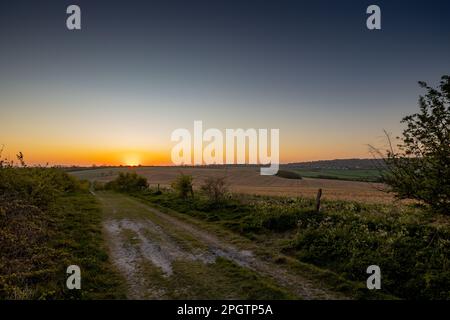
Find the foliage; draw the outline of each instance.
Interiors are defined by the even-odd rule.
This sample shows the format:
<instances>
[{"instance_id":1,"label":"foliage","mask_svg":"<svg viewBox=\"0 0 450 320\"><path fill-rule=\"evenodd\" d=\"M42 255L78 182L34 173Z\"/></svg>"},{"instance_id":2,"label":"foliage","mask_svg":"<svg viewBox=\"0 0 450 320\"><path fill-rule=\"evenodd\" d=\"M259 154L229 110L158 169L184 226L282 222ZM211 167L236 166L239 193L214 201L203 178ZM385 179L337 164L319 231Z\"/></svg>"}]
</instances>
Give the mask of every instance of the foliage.
<instances>
[{"instance_id":1,"label":"foliage","mask_svg":"<svg viewBox=\"0 0 450 320\"><path fill-rule=\"evenodd\" d=\"M148 183L146 178L141 176L134 172L130 173L125 173L121 172L118 177L114 180L109 182L105 185L105 189L115 190L121 192L134 192L142 190L148 189Z\"/></svg>"},{"instance_id":2,"label":"foliage","mask_svg":"<svg viewBox=\"0 0 450 320\"><path fill-rule=\"evenodd\" d=\"M294 171L286 170L278 170L276 176L283 178L290 179L302 179L302 176L298 173Z\"/></svg>"},{"instance_id":3,"label":"foliage","mask_svg":"<svg viewBox=\"0 0 450 320\"><path fill-rule=\"evenodd\" d=\"M407 126L398 145L399 150L395 152L392 147L387 152L386 164L389 170L383 177L384 182L389 185L399 198L406 198L415 199L431 206L435 211L450 214L450 81L450 76L443 76L438 89L431 88L425 82L420 82L421 86L427 90L426 94L419 98L420 112L403 118L402 122Z\"/></svg>"},{"instance_id":4,"label":"foliage","mask_svg":"<svg viewBox=\"0 0 450 320\"><path fill-rule=\"evenodd\" d=\"M92 184L92 186L93 190L98 191L104 190L105 188L105 183L97 181L96 179Z\"/></svg>"},{"instance_id":5,"label":"foliage","mask_svg":"<svg viewBox=\"0 0 450 320\"><path fill-rule=\"evenodd\" d=\"M176 179L171 185L171 186L177 193L179 197L183 199L187 199L188 195L190 194L193 199L194 194L193 189L193 177L189 175L180 174Z\"/></svg>"},{"instance_id":6,"label":"foliage","mask_svg":"<svg viewBox=\"0 0 450 320\"><path fill-rule=\"evenodd\" d=\"M14 167L4 167L0 169L0 193L5 201L9 199L18 199L27 204L38 206L43 208L53 201L57 197L66 193L74 191L83 187L82 184L78 183L75 178L58 169L52 168L38 168L26 167L22 168Z\"/></svg>"},{"instance_id":7,"label":"foliage","mask_svg":"<svg viewBox=\"0 0 450 320\"><path fill-rule=\"evenodd\" d=\"M382 287L384 291L403 298L412 299L450 299L450 227L446 226L437 226L430 223L424 223L422 218L410 219L411 213L397 212L392 212L384 214L365 212L338 211L325 213L313 214L304 213L299 216L299 226L298 233L293 242L293 247L296 251L296 256L301 260L342 273L351 280L358 280L363 281L368 277L364 270L370 265L379 265L382 271L383 281Z\"/></svg>"},{"instance_id":8,"label":"foliage","mask_svg":"<svg viewBox=\"0 0 450 320\"><path fill-rule=\"evenodd\" d=\"M4 161L0 170L0 299L51 299L106 298L121 297L120 281L108 264L106 251L102 248L101 225L101 212L93 196L89 194L87 182L77 180L60 169L49 168L15 167ZM83 270L83 291L65 289L66 267L72 264L78 264Z\"/></svg>"},{"instance_id":9,"label":"foliage","mask_svg":"<svg viewBox=\"0 0 450 320\"><path fill-rule=\"evenodd\" d=\"M221 202L225 200L225 196L226 196L228 192L228 188L226 184L226 177L208 177L205 181L201 187L202 191L206 194L211 202L216 204Z\"/></svg>"},{"instance_id":10,"label":"foliage","mask_svg":"<svg viewBox=\"0 0 450 320\"><path fill-rule=\"evenodd\" d=\"M381 161L374 161L374 165L378 165L380 167L377 169L357 169L353 168L345 169L328 169L322 168L300 169L294 170L299 173L302 177L307 178L328 179L350 181L377 182L381 182L381 177L384 171L384 163Z\"/></svg>"}]
</instances>

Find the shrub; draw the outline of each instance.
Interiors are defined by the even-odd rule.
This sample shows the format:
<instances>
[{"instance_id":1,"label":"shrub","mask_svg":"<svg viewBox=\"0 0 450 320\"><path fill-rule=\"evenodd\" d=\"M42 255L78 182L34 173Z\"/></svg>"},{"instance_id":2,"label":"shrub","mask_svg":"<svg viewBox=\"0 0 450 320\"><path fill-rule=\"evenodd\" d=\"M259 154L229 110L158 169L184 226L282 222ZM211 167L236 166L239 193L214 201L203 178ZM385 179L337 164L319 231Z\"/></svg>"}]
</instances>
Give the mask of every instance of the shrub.
<instances>
[{"instance_id":1,"label":"shrub","mask_svg":"<svg viewBox=\"0 0 450 320\"><path fill-rule=\"evenodd\" d=\"M192 176L188 175L180 174L176 179L171 185L173 189L177 192L179 197L184 199L188 199L187 198L190 193L191 197L195 196L194 195L193 188L193 180Z\"/></svg>"},{"instance_id":2,"label":"shrub","mask_svg":"<svg viewBox=\"0 0 450 320\"><path fill-rule=\"evenodd\" d=\"M279 177L289 179L302 179L301 175L298 173L293 171L283 170L278 170L278 173L276 175Z\"/></svg>"},{"instance_id":3,"label":"shrub","mask_svg":"<svg viewBox=\"0 0 450 320\"><path fill-rule=\"evenodd\" d=\"M382 271L383 279L383 289L399 297L410 299L450 299L450 271L449 267L450 237L450 230L446 227L437 227L422 221L415 221L406 217L411 213L372 214L365 212L360 213L343 211L339 212L314 214L300 214L298 233L293 245L300 260L324 267L342 274L352 280L363 281L367 278L364 270L371 264L379 265Z\"/></svg>"},{"instance_id":4,"label":"shrub","mask_svg":"<svg viewBox=\"0 0 450 320\"><path fill-rule=\"evenodd\" d=\"M97 181L94 181L92 186L95 191L100 191L105 189L105 184L101 182Z\"/></svg>"},{"instance_id":5,"label":"shrub","mask_svg":"<svg viewBox=\"0 0 450 320\"><path fill-rule=\"evenodd\" d=\"M0 194L2 194L4 199L21 199L24 203L37 206L41 208L46 206L58 196L80 189L81 185L74 177L69 175L60 169L52 168L40 168L24 167L20 168L14 167L4 167L0 169Z\"/></svg>"},{"instance_id":6,"label":"shrub","mask_svg":"<svg viewBox=\"0 0 450 320\"><path fill-rule=\"evenodd\" d=\"M117 178L109 182L105 185L105 189L114 190L120 192L135 192L144 190L148 188L148 183L146 178L138 175L137 173L125 173L121 172Z\"/></svg>"},{"instance_id":7,"label":"shrub","mask_svg":"<svg viewBox=\"0 0 450 320\"><path fill-rule=\"evenodd\" d=\"M228 192L228 188L226 184L225 177L218 177L216 178L212 177L208 177L205 181L201 188L205 193L208 197L210 202L217 203L219 203L223 201Z\"/></svg>"},{"instance_id":8,"label":"shrub","mask_svg":"<svg viewBox=\"0 0 450 320\"><path fill-rule=\"evenodd\" d=\"M272 214L263 216L261 225L266 229L275 231L280 232L286 231L294 228L297 224L297 218L295 214L282 212L273 212Z\"/></svg>"}]
</instances>

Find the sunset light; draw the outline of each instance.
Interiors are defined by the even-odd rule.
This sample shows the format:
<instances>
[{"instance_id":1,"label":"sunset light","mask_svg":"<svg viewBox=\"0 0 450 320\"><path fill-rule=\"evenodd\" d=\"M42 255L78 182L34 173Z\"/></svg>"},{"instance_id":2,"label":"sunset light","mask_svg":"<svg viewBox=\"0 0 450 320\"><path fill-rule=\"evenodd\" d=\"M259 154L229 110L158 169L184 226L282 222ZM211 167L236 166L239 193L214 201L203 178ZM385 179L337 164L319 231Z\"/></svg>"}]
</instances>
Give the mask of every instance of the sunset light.
<instances>
[{"instance_id":1,"label":"sunset light","mask_svg":"<svg viewBox=\"0 0 450 320\"><path fill-rule=\"evenodd\" d=\"M141 159L139 155L137 154L128 154L124 156L124 164L127 166L137 166L141 164Z\"/></svg>"}]
</instances>

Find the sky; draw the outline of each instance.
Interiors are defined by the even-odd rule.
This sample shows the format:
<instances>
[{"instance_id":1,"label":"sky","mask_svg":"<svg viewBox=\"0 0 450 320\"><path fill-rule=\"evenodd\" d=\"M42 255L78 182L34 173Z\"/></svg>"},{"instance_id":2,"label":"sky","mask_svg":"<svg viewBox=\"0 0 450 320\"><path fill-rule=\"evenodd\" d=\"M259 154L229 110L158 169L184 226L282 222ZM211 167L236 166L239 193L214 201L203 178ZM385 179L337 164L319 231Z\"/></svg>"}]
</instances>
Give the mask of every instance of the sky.
<instances>
[{"instance_id":1,"label":"sky","mask_svg":"<svg viewBox=\"0 0 450 320\"><path fill-rule=\"evenodd\" d=\"M435 86L443 74L450 74L450 1L418 1L356 1L220 0L103 1L99 0L79 1L35 1L9 0L0 2L0 145L4 144L4 155L12 158L20 150L29 164L98 165L138 164L149 165L170 164L171 134L177 128L193 129L194 120L202 120L204 128L263 128L280 130L280 159L282 163L325 159L370 157L368 145L384 146L383 129L395 135L401 134L401 117L418 111L417 100L422 91L416 83L420 80ZM81 30L71 31L66 28L66 7L75 3L81 7ZM381 30L368 30L366 8L375 3L381 8Z\"/></svg>"}]
</instances>

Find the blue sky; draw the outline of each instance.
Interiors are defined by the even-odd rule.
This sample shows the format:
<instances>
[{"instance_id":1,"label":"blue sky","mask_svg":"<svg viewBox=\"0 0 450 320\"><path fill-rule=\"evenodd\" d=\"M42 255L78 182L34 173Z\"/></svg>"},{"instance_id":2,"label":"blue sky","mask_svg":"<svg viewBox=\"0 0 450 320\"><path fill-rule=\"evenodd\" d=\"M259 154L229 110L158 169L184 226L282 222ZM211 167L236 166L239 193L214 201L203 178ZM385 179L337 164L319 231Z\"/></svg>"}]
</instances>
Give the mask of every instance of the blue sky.
<instances>
[{"instance_id":1,"label":"blue sky","mask_svg":"<svg viewBox=\"0 0 450 320\"><path fill-rule=\"evenodd\" d=\"M0 8L0 33L1 37L0 66L0 136L12 153L19 149L31 155L34 162L44 161L87 164L102 161L101 154L116 149L125 152L151 152L142 160L153 164L161 160L170 143L170 132L179 127L191 128L194 120L203 120L206 127L229 128L280 128L281 156L283 162L348 157L369 157L367 143L379 143L383 128L396 134L401 131L400 118L417 110L417 99L422 90L416 84L420 79L436 85L441 75L450 73L450 2L446 1L217 1L22 1L1 1ZM67 31L65 7L76 2L82 9L82 31ZM379 5L382 12L382 31L367 31L365 10L370 3ZM69 158L71 150L77 150L73 161ZM65 158L54 149L65 150ZM151 149L159 156L152 160Z\"/></svg>"}]
</instances>

